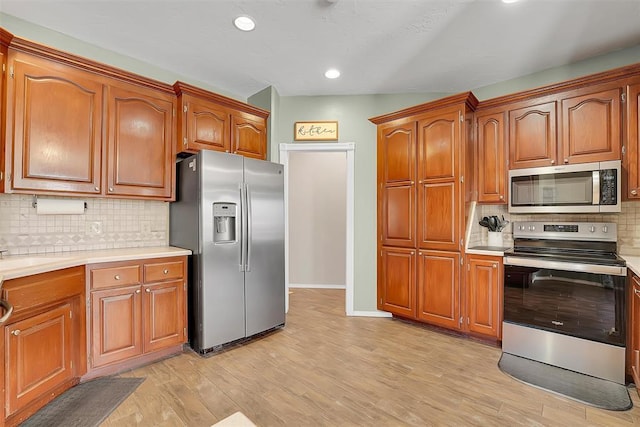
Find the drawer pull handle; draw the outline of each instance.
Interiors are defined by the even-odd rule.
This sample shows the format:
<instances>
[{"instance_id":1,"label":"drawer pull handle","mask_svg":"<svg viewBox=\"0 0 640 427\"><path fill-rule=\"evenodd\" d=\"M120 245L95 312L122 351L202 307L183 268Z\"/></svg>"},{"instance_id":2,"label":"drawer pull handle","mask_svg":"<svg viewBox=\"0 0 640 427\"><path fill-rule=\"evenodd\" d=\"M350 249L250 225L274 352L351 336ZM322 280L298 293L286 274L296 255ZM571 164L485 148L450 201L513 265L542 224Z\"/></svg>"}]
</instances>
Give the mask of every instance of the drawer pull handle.
<instances>
[{"instance_id":1,"label":"drawer pull handle","mask_svg":"<svg viewBox=\"0 0 640 427\"><path fill-rule=\"evenodd\" d=\"M144 290L146 291L145 292L149 293L152 291L148 288Z\"/></svg>"},{"instance_id":2,"label":"drawer pull handle","mask_svg":"<svg viewBox=\"0 0 640 427\"><path fill-rule=\"evenodd\" d=\"M164 273L165 275L169 273L169 270L168 269L164 269L163 271L163 275Z\"/></svg>"},{"instance_id":3,"label":"drawer pull handle","mask_svg":"<svg viewBox=\"0 0 640 427\"><path fill-rule=\"evenodd\" d=\"M15 336L19 336L21 334L21 330L18 329L11 332L11 334Z\"/></svg>"},{"instance_id":4,"label":"drawer pull handle","mask_svg":"<svg viewBox=\"0 0 640 427\"><path fill-rule=\"evenodd\" d=\"M11 315L14 309L12 305L7 301L3 300L0 300L0 307L7 311L5 313L1 318L0 316L0 325L1 325L7 321Z\"/></svg>"}]
</instances>

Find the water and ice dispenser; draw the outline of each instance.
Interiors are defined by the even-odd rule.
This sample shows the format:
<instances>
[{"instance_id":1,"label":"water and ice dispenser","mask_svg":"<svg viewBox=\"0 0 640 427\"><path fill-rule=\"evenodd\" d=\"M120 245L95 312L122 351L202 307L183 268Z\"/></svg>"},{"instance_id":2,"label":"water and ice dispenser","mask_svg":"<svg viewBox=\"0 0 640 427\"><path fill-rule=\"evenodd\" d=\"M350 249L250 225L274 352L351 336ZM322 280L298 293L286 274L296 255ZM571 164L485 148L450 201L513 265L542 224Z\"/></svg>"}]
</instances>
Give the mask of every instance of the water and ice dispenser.
<instances>
[{"instance_id":1,"label":"water and ice dispenser","mask_svg":"<svg viewBox=\"0 0 640 427\"><path fill-rule=\"evenodd\" d=\"M214 234L214 243L232 243L236 242L236 229L237 207L236 203L214 203L213 206Z\"/></svg>"}]
</instances>

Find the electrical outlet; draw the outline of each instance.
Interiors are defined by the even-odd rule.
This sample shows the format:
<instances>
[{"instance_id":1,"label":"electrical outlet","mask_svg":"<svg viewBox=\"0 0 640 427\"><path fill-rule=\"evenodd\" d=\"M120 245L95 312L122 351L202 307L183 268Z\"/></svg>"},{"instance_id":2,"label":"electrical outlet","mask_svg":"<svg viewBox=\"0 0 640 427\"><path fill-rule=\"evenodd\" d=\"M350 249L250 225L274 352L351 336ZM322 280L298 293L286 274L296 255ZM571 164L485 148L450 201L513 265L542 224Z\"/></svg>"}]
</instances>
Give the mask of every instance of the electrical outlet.
<instances>
[{"instance_id":1,"label":"electrical outlet","mask_svg":"<svg viewBox=\"0 0 640 427\"><path fill-rule=\"evenodd\" d=\"M102 233L102 222L100 221L93 221L87 223L87 234L94 235L98 235Z\"/></svg>"}]
</instances>

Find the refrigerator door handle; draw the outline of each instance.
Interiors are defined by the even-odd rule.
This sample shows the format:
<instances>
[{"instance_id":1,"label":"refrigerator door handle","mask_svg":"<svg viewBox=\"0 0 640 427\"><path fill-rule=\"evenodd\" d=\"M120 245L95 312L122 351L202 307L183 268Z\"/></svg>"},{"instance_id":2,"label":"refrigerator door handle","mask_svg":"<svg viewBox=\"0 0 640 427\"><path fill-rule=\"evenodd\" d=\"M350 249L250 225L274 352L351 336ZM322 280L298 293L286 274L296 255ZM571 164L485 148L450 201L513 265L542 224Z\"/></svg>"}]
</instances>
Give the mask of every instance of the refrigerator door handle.
<instances>
[{"instance_id":1,"label":"refrigerator door handle","mask_svg":"<svg viewBox=\"0 0 640 427\"><path fill-rule=\"evenodd\" d=\"M246 220L245 197L245 192L244 183L239 183L240 199L240 243L239 248L240 252L239 257L239 271L244 273L245 269L246 240Z\"/></svg>"},{"instance_id":2,"label":"refrigerator door handle","mask_svg":"<svg viewBox=\"0 0 640 427\"><path fill-rule=\"evenodd\" d=\"M252 211L251 196L250 191L249 184L244 184L246 185L245 194L246 198L247 214L247 231L246 248L247 246L246 254L246 258L245 271L251 271L250 265L251 261L252 233Z\"/></svg>"}]
</instances>

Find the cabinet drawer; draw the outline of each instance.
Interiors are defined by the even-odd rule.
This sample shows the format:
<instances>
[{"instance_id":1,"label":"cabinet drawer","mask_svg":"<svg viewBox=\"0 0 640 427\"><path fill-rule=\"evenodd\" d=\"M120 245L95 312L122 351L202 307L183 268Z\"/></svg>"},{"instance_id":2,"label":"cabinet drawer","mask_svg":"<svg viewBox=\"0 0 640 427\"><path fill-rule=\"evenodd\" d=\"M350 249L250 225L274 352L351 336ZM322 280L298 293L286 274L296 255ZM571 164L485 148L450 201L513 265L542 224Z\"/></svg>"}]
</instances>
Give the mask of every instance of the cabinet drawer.
<instances>
[{"instance_id":1,"label":"cabinet drawer","mask_svg":"<svg viewBox=\"0 0 640 427\"><path fill-rule=\"evenodd\" d=\"M14 316L24 311L26 311L58 301L63 300L75 295L81 295L84 291L84 273L82 267L76 267L68 269L40 274L16 279L8 280L4 283L4 288L2 294L4 299L8 300L14 307Z\"/></svg>"},{"instance_id":2,"label":"cabinet drawer","mask_svg":"<svg viewBox=\"0 0 640 427\"><path fill-rule=\"evenodd\" d=\"M95 269L91 271L91 283L93 289L117 286L126 286L141 283L140 272L140 266L137 264L133 265L107 268Z\"/></svg>"},{"instance_id":3,"label":"cabinet drawer","mask_svg":"<svg viewBox=\"0 0 640 427\"><path fill-rule=\"evenodd\" d=\"M144 270L144 279L145 283L155 282L169 280L173 280L183 278L184 270L184 263L181 259L180 261L176 261L145 264L143 268Z\"/></svg>"}]
</instances>

